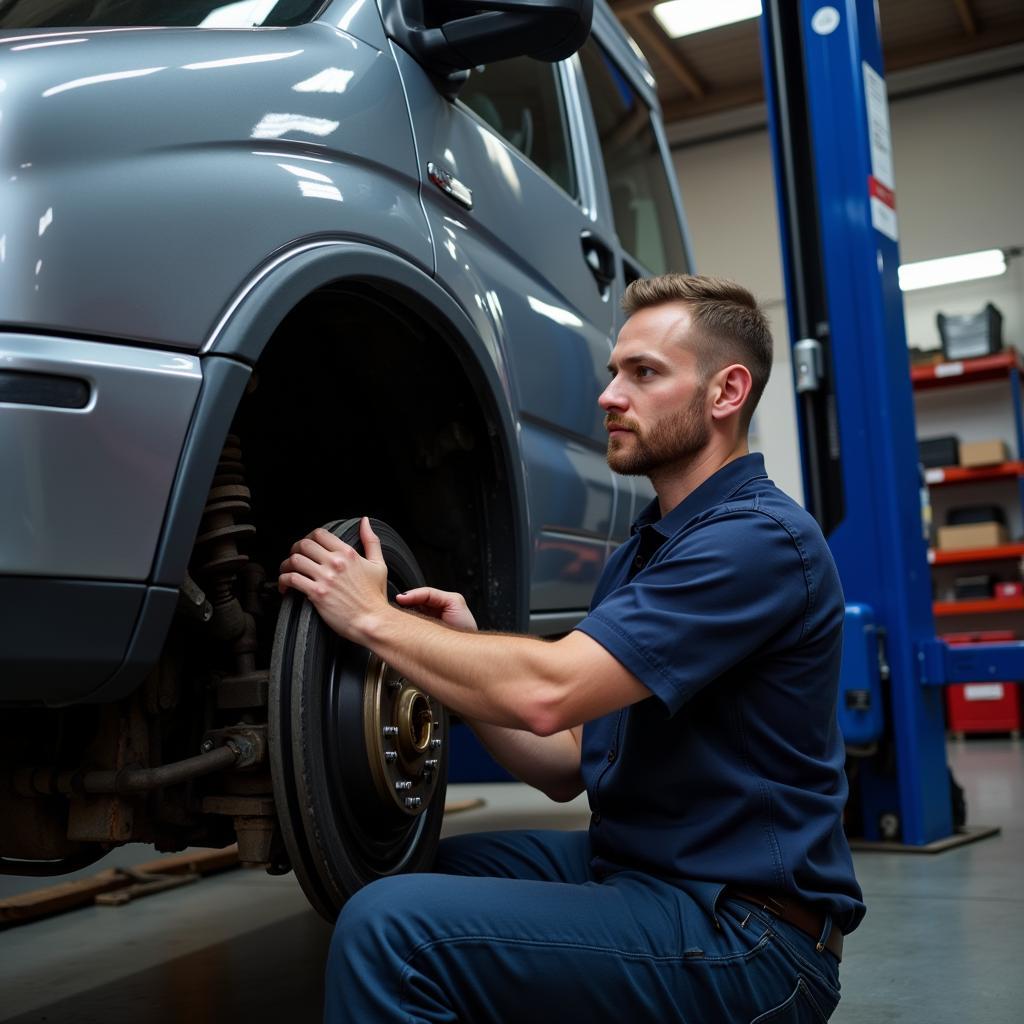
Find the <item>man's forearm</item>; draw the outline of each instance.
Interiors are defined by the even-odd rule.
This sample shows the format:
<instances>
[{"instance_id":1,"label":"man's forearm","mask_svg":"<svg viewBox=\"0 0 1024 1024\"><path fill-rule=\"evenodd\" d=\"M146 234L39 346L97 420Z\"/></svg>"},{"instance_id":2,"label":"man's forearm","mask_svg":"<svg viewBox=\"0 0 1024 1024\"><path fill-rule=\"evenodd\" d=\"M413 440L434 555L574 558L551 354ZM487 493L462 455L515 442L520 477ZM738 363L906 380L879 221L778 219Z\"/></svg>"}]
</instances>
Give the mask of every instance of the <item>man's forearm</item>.
<instances>
[{"instance_id":1,"label":"man's forearm","mask_svg":"<svg viewBox=\"0 0 1024 1024\"><path fill-rule=\"evenodd\" d=\"M564 690L551 644L531 637L484 633L469 633L449 628L432 620L389 606L352 625L358 641L458 714L475 721L545 735L559 732L567 723L561 723L559 704Z\"/></svg>"},{"instance_id":2,"label":"man's forearm","mask_svg":"<svg viewBox=\"0 0 1024 1024\"><path fill-rule=\"evenodd\" d=\"M561 802L571 800L584 789L580 768L580 728L569 729L543 737L519 730L468 719L464 719L494 759L519 780L543 792L552 799Z\"/></svg>"}]
</instances>

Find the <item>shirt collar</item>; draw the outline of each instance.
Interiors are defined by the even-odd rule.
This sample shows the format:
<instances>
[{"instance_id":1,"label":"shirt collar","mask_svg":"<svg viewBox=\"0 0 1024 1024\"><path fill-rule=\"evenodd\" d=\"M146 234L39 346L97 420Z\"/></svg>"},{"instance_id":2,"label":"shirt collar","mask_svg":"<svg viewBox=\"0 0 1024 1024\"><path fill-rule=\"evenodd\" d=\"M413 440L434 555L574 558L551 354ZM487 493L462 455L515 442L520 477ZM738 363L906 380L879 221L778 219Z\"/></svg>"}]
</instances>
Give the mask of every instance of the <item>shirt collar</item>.
<instances>
[{"instance_id":1,"label":"shirt collar","mask_svg":"<svg viewBox=\"0 0 1024 1024\"><path fill-rule=\"evenodd\" d=\"M645 527L651 526L665 538L669 538L687 522L714 506L727 500L749 482L760 478L767 479L763 455L755 452L740 457L728 463L713 474L663 517L661 517L657 497L651 501L632 524L631 533L635 534Z\"/></svg>"}]
</instances>

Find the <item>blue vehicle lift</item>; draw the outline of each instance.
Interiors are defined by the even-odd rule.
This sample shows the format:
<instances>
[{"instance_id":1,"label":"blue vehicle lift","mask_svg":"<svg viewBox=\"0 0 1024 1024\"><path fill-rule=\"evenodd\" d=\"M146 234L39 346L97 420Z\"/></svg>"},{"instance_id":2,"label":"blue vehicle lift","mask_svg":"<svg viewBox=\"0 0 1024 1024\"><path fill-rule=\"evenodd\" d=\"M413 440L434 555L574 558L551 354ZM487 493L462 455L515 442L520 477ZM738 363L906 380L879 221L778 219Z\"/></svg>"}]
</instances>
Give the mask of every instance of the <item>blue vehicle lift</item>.
<instances>
[{"instance_id":1,"label":"blue vehicle lift","mask_svg":"<svg viewBox=\"0 0 1024 1024\"><path fill-rule=\"evenodd\" d=\"M840 716L848 748L857 752L857 806L848 806L848 823L859 818L864 840L894 839L909 847L942 846L954 833L941 687L963 681L1024 679L1024 643L948 646L936 637L921 504L922 474L918 463L909 363L898 274L899 253L886 94L875 0L847 0L828 5L810 0L765 0L761 27L766 89L775 170L807 505L824 529L840 572L848 605Z\"/></svg>"}]
</instances>

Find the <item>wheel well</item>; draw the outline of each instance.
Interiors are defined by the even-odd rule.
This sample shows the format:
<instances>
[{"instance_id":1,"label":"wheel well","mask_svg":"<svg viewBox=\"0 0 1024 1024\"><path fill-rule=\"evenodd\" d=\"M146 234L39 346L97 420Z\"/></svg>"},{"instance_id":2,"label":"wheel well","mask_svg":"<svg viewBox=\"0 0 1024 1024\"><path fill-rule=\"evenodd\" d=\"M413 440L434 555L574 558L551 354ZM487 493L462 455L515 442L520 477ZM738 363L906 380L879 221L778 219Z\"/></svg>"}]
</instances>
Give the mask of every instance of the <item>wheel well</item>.
<instances>
[{"instance_id":1,"label":"wheel well","mask_svg":"<svg viewBox=\"0 0 1024 1024\"><path fill-rule=\"evenodd\" d=\"M286 316L264 350L235 420L252 497L258 560L273 571L296 539L328 520L367 514L390 523L410 545L431 585L464 593L483 627L521 629L516 512L497 418L488 408L486 391L450 340L397 299L367 286L333 286L314 292Z\"/></svg>"}]
</instances>

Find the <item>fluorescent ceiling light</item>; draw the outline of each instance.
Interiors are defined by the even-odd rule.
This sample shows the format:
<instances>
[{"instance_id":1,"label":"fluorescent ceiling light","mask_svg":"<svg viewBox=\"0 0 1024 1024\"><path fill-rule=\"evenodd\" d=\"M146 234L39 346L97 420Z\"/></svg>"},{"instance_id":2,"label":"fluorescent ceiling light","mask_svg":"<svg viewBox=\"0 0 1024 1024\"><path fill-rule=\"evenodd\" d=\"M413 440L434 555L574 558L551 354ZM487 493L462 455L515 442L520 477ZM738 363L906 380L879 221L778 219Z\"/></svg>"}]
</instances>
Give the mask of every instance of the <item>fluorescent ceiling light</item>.
<instances>
[{"instance_id":1,"label":"fluorescent ceiling light","mask_svg":"<svg viewBox=\"0 0 1024 1024\"><path fill-rule=\"evenodd\" d=\"M941 258L901 265L898 272L901 291L907 291L998 276L1006 272L1006 256L1002 249L994 249L984 251Z\"/></svg>"},{"instance_id":2,"label":"fluorescent ceiling light","mask_svg":"<svg viewBox=\"0 0 1024 1024\"><path fill-rule=\"evenodd\" d=\"M654 6L652 13L671 38L698 33L729 24L758 17L761 13L761 0L671 0Z\"/></svg>"}]
</instances>

